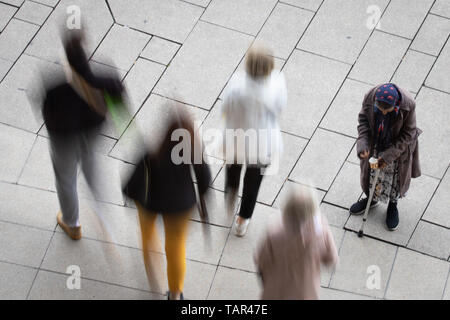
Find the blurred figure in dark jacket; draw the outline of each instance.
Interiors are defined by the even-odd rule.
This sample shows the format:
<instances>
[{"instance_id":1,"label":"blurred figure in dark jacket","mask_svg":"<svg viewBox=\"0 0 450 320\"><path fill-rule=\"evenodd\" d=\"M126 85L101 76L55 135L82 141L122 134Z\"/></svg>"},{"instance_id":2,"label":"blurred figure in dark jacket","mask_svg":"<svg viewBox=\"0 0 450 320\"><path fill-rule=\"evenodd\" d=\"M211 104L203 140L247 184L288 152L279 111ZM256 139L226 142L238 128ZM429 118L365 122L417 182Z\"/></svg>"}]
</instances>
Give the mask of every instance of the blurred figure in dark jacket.
<instances>
[{"instance_id":1,"label":"blurred figure in dark jacket","mask_svg":"<svg viewBox=\"0 0 450 320\"><path fill-rule=\"evenodd\" d=\"M63 40L68 63L65 67L67 80L52 86L46 90L42 111L44 120L50 139L51 158L55 174L55 183L61 210L56 217L59 225L72 239L77 240L81 238L81 226L79 220L79 210L77 188L77 178L78 164L80 164L86 180L93 193L97 194L95 161L92 148L93 140L99 128L105 119L107 108L104 97L105 92L114 97L120 96L123 88L120 81L114 78L97 77L92 73L82 46L83 34L75 31L70 31Z\"/></svg>"},{"instance_id":2,"label":"blurred figure in dark jacket","mask_svg":"<svg viewBox=\"0 0 450 320\"><path fill-rule=\"evenodd\" d=\"M155 273L151 265L150 251L159 251L158 246L159 241L155 224L158 213L162 214L165 232L165 247L169 290L168 295L169 300L183 299L183 291L186 268L185 249L185 244L187 236L188 222L197 204L197 198L191 172L192 167L197 182L200 204L199 209L203 222L207 220L204 197L211 182L211 175L209 167L203 160L203 150L195 150L194 145L195 136L193 123L187 116L178 114L169 121L168 129L160 146L157 150L142 157L130 179L125 185L124 192L127 196L134 200L138 209L142 236L142 246L145 265L150 286L154 286L153 281L157 281ZM182 141L186 147L179 153L174 151L179 142L173 140L173 133L180 130L185 133ZM195 163L194 159L200 159L199 163ZM179 155L185 160L180 161Z\"/></svg>"}]
</instances>

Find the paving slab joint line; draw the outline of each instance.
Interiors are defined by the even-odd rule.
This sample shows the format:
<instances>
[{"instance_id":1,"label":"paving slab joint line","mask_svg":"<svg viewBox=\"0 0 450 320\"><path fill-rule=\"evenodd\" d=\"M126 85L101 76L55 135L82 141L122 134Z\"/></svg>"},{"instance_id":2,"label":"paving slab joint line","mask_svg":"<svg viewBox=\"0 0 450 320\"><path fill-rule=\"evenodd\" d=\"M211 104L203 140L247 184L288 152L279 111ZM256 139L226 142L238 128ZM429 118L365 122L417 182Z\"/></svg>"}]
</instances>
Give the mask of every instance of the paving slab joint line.
<instances>
[{"instance_id":1,"label":"paving slab joint line","mask_svg":"<svg viewBox=\"0 0 450 320\"><path fill-rule=\"evenodd\" d=\"M338 260L342 249L342 246L344 242L344 238L345 238L348 232L344 229L344 233L342 238L339 244L337 249L338 253ZM330 288L331 284L331 283L336 272L337 266L337 264L332 270L330 278L328 283L328 287L326 288ZM338 229L340 229L339 227Z\"/></svg>"},{"instance_id":2,"label":"paving slab joint line","mask_svg":"<svg viewBox=\"0 0 450 320\"><path fill-rule=\"evenodd\" d=\"M0 79L0 82L2 82L8 75L14 67L22 55L26 53L25 52L30 44L41 30L48 20L52 15L54 12L57 5L59 5L59 4L61 0L58 0L58 2L55 6L44 21L41 26L39 26L35 33L28 43L27 44L24 49L19 56L16 61L13 62L11 66L6 73L3 78ZM8 25L12 20L13 19L17 19L13 17L8 21ZM14 15L16 15L18 11L19 10L17 10ZM7 27L6 25L5 28Z\"/></svg>"},{"instance_id":3,"label":"paving slab joint line","mask_svg":"<svg viewBox=\"0 0 450 320\"><path fill-rule=\"evenodd\" d=\"M122 285L117 283L109 282L101 280L83 276L79 278L86 280L104 284L117 287L134 290L143 292L144 293L149 293L164 296L164 294L160 292L157 292L149 290ZM40 268L38 272L42 271L59 275L69 276L71 275L63 272L62 272L44 268Z\"/></svg>"},{"instance_id":4,"label":"paving slab joint line","mask_svg":"<svg viewBox=\"0 0 450 320\"><path fill-rule=\"evenodd\" d=\"M107 6L109 11L114 23L116 23L116 20L114 15L112 11L108 0L105 0L105 2Z\"/></svg>"},{"instance_id":5,"label":"paving slab joint line","mask_svg":"<svg viewBox=\"0 0 450 320\"><path fill-rule=\"evenodd\" d=\"M41 268L45 259L47 253L49 249L55 235L56 231L54 231L53 230L52 236L51 236L44 254L43 256L37 272L30 287L25 300L28 300L38 275ZM56 228L54 229L56 230Z\"/></svg>"},{"instance_id":6,"label":"paving slab joint line","mask_svg":"<svg viewBox=\"0 0 450 320\"><path fill-rule=\"evenodd\" d=\"M342 61L337 59L320 54L310 51L303 49L298 48L294 48L294 50L306 53L323 58L336 62L350 66L353 66L354 64L347 62Z\"/></svg>"},{"instance_id":7,"label":"paving slab joint line","mask_svg":"<svg viewBox=\"0 0 450 320\"><path fill-rule=\"evenodd\" d=\"M449 272L448 272L446 281L444 285L443 293L441 297L441 300L445 300L444 299L446 292L447 288L447 286L449 291L450 291L450 287L449 283L450 285L449 279L450 281L450 263L449 266ZM450 260L450 257L449 258Z\"/></svg>"},{"instance_id":8,"label":"paving slab joint line","mask_svg":"<svg viewBox=\"0 0 450 320\"><path fill-rule=\"evenodd\" d=\"M281 4L292 7L301 9L312 13L315 13L320 10L318 8L317 11L315 11L311 9L306 8L296 5L289 3L284 2L282 1L278 1L279 4Z\"/></svg>"},{"instance_id":9,"label":"paving slab joint line","mask_svg":"<svg viewBox=\"0 0 450 320\"><path fill-rule=\"evenodd\" d=\"M439 58L449 42L450 36L450 34L449 34L444 44L440 50L438 54L438 58L436 59L435 60L429 71L424 80L422 85L417 94L418 97L421 92L422 88L426 88L435 90L443 93L450 94L450 93L441 90L426 86L426 83L432 71L433 71L436 64L439 59Z\"/></svg>"},{"instance_id":10,"label":"paving slab joint line","mask_svg":"<svg viewBox=\"0 0 450 320\"><path fill-rule=\"evenodd\" d=\"M420 217L420 218L416 224L416 225L413 232L412 232L406 245L407 246L409 246L411 240L416 231L419 224L423 219L423 218L435 195L442 183L443 179L441 180L439 180L438 184L433 192L432 196L430 198L427 203L427 204ZM444 172L444 177L449 171L448 167L445 173Z\"/></svg>"},{"instance_id":11,"label":"paving slab joint line","mask_svg":"<svg viewBox=\"0 0 450 320\"><path fill-rule=\"evenodd\" d=\"M383 295L383 299L386 299L386 297L390 282L392 275L396 260L399 249L399 247L396 247L396 251L394 257L391 269L386 283L386 287Z\"/></svg>"},{"instance_id":12,"label":"paving slab joint line","mask_svg":"<svg viewBox=\"0 0 450 320\"><path fill-rule=\"evenodd\" d=\"M390 77L390 81L391 83L401 65L403 62L407 54L415 40L426 20L426 18L430 12L432 8L436 2L436 0L434 0L427 13L423 19L413 38L411 39L410 39L403 37L403 38L408 40L410 42L407 49L404 54L402 58L398 64L391 78ZM434 65L434 64L433 65L430 69L430 73L432 69ZM397 36L393 34L392 34L390 35ZM425 83L425 79L424 81L423 85ZM429 74L428 72L427 79ZM436 58L435 63L437 60Z\"/></svg>"},{"instance_id":13,"label":"paving slab joint line","mask_svg":"<svg viewBox=\"0 0 450 320\"><path fill-rule=\"evenodd\" d=\"M207 294L205 299L208 300L210 294L220 265L225 249L231 234L233 227L231 227L227 236L227 238L225 242L224 241L224 246L220 255L218 262L216 266L216 269L210 285L210 287ZM234 214L235 216L238 209L236 209L240 206L236 205L236 206ZM233 217L233 223L234 221L234 215Z\"/></svg>"}]
</instances>

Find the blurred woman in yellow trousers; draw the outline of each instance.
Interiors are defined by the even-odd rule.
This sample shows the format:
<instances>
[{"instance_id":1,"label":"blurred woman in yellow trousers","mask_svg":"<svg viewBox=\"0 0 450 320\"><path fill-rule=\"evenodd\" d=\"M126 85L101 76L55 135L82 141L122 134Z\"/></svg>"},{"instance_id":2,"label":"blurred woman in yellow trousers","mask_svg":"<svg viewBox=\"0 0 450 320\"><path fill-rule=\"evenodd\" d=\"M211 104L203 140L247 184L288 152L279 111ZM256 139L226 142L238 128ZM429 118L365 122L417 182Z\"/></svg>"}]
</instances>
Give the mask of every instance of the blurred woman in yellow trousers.
<instances>
[{"instance_id":1,"label":"blurred woman in yellow trousers","mask_svg":"<svg viewBox=\"0 0 450 320\"><path fill-rule=\"evenodd\" d=\"M168 295L169 300L183 299L184 280L186 271L185 246L188 230L188 223L197 202L195 189L191 174L191 166L195 172L201 204L204 204L203 198L211 181L211 176L209 168L200 155L201 163L194 163L194 131L192 122L185 116L177 116L170 120L167 133L159 149L154 153L145 155L139 163L135 171L126 185L124 191L126 195L135 201L138 210L142 236L142 245L145 265L150 284L158 276L151 264L152 260L150 252L158 252L159 241L156 229L156 219L159 212L163 216L165 235L165 248L167 263L167 270L169 290ZM176 130L181 130L187 134L183 136L183 143L187 143L188 148L183 149L181 154L171 152L180 142L172 141L172 135ZM205 209L203 205L200 216L204 217ZM178 156L188 161L180 162ZM190 151L191 155L183 154Z\"/></svg>"}]
</instances>

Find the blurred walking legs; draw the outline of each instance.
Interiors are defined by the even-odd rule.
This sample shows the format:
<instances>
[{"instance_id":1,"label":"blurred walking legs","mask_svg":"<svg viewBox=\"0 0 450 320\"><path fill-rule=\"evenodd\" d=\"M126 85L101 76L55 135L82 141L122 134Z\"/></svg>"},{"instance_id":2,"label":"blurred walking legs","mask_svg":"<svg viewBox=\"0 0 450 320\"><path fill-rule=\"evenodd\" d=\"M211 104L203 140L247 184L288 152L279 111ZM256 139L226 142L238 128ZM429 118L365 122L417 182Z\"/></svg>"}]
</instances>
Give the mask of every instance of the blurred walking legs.
<instances>
[{"instance_id":1,"label":"blurred walking legs","mask_svg":"<svg viewBox=\"0 0 450 320\"><path fill-rule=\"evenodd\" d=\"M240 209L239 216L243 219L249 219L252 217L256 202L260 186L262 182L263 176L259 167L250 166L246 168L244 180L242 199L242 203ZM239 188L242 165L233 164L227 166L226 175L226 192L237 192Z\"/></svg>"},{"instance_id":2,"label":"blurred walking legs","mask_svg":"<svg viewBox=\"0 0 450 320\"><path fill-rule=\"evenodd\" d=\"M167 263L167 271L170 299L179 299L183 290L186 270L186 251L185 246L187 235L189 218L192 213L192 209L182 213L168 214L162 214L164 223L165 235L165 248ZM146 210L139 202L135 202L138 209L142 238L142 243L144 262L149 282L150 288L159 290L159 285L158 281L161 277L159 262L150 258L150 251L156 252L160 252L160 241L158 237L155 224L156 222L157 214Z\"/></svg>"}]
</instances>

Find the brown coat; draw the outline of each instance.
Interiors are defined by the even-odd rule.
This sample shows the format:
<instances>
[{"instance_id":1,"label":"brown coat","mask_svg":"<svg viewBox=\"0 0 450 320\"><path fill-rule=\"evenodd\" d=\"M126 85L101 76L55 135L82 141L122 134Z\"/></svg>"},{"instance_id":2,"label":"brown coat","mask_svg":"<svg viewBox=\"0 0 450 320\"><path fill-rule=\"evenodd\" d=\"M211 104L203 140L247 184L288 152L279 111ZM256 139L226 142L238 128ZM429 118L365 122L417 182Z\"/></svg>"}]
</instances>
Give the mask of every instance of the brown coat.
<instances>
[{"instance_id":1,"label":"brown coat","mask_svg":"<svg viewBox=\"0 0 450 320\"><path fill-rule=\"evenodd\" d=\"M256 266L262 281L263 290L261 300L319 300L321 265L336 266L338 259L338 254L331 231L326 219L322 216L320 232L314 232L312 228L305 228L300 232L295 233L281 221L275 221L269 224L268 234L259 245L254 257Z\"/></svg>"},{"instance_id":2,"label":"brown coat","mask_svg":"<svg viewBox=\"0 0 450 320\"><path fill-rule=\"evenodd\" d=\"M421 172L419 160L419 154L418 137L422 131L416 127L416 115L415 111L416 105L414 99L405 91L400 88L398 88L402 98L400 105L400 110L395 122L391 124L393 146L378 155L389 164L396 160L399 160L400 191L402 198L409 189L411 178L416 178L420 176ZM363 102L362 109L359 114L358 119L358 131L357 150L358 158L360 153L366 150L370 150L370 156L372 156L374 151L374 129L375 123L374 110L375 94L380 86L377 86L366 94ZM360 159L361 174L360 179L362 189L368 196L369 192L370 167L367 159Z\"/></svg>"}]
</instances>

